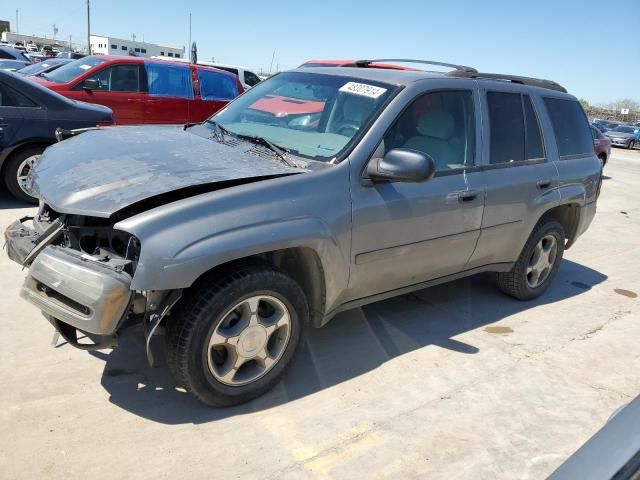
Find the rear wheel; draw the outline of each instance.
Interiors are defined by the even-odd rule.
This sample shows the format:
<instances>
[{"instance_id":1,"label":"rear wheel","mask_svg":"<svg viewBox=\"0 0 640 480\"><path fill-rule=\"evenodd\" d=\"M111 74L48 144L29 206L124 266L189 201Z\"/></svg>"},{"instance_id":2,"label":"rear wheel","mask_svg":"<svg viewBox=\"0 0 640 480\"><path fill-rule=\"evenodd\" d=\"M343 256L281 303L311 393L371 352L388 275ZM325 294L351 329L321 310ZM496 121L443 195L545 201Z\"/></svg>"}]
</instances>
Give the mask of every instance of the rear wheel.
<instances>
[{"instance_id":1,"label":"rear wheel","mask_svg":"<svg viewBox=\"0 0 640 480\"><path fill-rule=\"evenodd\" d=\"M269 266L244 267L212 284L196 285L189 290L168 321L166 335L168 364L177 381L203 402L212 406L229 406L239 404L258 397L273 387L283 375L298 346L303 327L309 316L306 298L301 288L293 279Z\"/></svg>"},{"instance_id":2,"label":"rear wheel","mask_svg":"<svg viewBox=\"0 0 640 480\"><path fill-rule=\"evenodd\" d=\"M606 154L602 153L603 154L600 154L598 158L602 161L603 167L606 165L607 161L607 159Z\"/></svg>"},{"instance_id":3,"label":"rear wheel","mask_svg":"<svg viewBox=\"0 0 640 480\"><path fill-rule=\"evenodd\" d=\"M44 147L34 146L25 148L11 155L7 161L4 171L4 181L8 191L17 199L23 201L34 204L37 203L37 198L32 195L29 183L29 175L43 151Z\"/></svg>"},{"instance_id":4,"label":"rear wheel","mask_svg":"<svg viewBox=\"0 0 640 480\"><path fill-rule=\"evenodd\" d=\"M554 279L563 256L565 235L562 225L557 221L551 218L545 218L540 221L530 236L513 268L509 272L499 273L497 279L499 289L505 293L520 300L526 300L535 298L544 293Z\"/></svg>"}]
</instances>

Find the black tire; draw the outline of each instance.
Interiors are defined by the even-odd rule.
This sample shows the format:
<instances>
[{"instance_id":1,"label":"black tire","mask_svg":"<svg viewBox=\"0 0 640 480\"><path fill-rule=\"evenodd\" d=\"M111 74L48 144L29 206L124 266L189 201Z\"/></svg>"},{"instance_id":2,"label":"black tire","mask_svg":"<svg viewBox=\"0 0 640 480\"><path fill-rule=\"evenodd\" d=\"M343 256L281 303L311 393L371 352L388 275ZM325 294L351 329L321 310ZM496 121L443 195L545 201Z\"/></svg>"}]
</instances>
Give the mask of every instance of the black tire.
<instances>
[{"instance_id":1,"label":"black tire","mask_svg":"<svg viewBox=\"0 0 640 480\"><path fill-rule=\"evenodd\" d=\"M534 229L526 243L518 259L512 269L508 272L502 272L497 274L497 284L499 289L506 294L520 300L528 300L536 298L546 291L546 290L553 281L561 262L564 250L565 234L563 226L557 221L548 217L541 219ZM532 257L535 248L542 239L548 235L554 235L557 245L557 250L554 261L549 273L544 281L536 288L532 288L527 281L527 268Z\"/></svg>"},{"instance_id":2,"label":"black tire","mask_svg":"<svg viewBox=\"0 0 640 480\"><path fill-rule=\"evenodd\" d=\"M604 168L605 165L606 167L607 159L606 154L602 153L599 157L602 162Z\"/></svg>"},{"instance_id":3,"label":"black tire","mask_svg":"<svg viewBox=\"0 0 640 480\"><path fill-rule=\"evenodd\" d=\"M635 141L633 140L631 140L628 145L627 148L630 149L634 149L635 145Z\"/></svg>"},{"instance_id":4,"label":"black tire","mask_svg":"<svg viewBox=\"0 0 640 480\"><path fill-rule=\"evenodd\" d=\"M17 179L18 169L24 160L34 155L40 155L44 151L44 147L38 146L32 146L20 150L11 155L8 159L4 169L4 180L7 190L17 199L32 204L38 204L38 199L37 198L27 194L20 186Z\"/></svg>"},{"instance_id":5,"label":"black tire","mask_svg":"<svg viewBox=\"0 0 640 480\"><path fill-rule=\"evenodd\" d=\"M205 404L216 407L226 407L247 402L267 392L279 381L297 350L304 327L309 317L309 309L305 295L298 283L283 273L269 266L246 266L212 282L201 282L188 289L169 319L166 328L167 363L178 384L184 387ZM277 298L286 305L291 318L289 339L278 361L261 377L245 385L239 386L226 385L215 378L208 367L209 338L223 320L223 315L239 301L255 295L269 295Z\"/></svg>"}]
</instances>

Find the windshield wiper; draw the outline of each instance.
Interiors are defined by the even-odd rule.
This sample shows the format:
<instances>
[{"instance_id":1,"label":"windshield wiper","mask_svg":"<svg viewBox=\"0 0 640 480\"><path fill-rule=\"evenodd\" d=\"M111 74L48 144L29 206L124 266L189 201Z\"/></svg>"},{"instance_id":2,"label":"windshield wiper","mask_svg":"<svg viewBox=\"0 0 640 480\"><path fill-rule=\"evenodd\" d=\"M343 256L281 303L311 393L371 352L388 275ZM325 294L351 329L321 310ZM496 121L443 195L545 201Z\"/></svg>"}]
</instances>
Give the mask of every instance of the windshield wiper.
<instances>
[{"instance_id":1,"label":"windshield wiper","mask_svg":"<svg viewBox=\"0 0 640 480\"><path fill-rule=\"evenodd\" d=\"M301 167L292 159L287 156L287 150L274 144L265 138L264 137L256 136L249 135L237 134L237 138L238 138L250 141L260 145L264 145L265 146L275 153L276 157L289 166L296 168L300 168Z\"/></svg>"},{"instance_id":2,"label":"windshield wiper","mask_svg":"<svg viewBox=\"0 0 640 480\"><path fill-rule=\"evenodd\" d=\"M215 134L216 138L219 143L224 143L224 135L230 135L231 137L231 133L224 127L220 125L217 121L208 119L205 122L210 124L214 126L215 130L214 134Z\"/></svg>"}]
</instances>

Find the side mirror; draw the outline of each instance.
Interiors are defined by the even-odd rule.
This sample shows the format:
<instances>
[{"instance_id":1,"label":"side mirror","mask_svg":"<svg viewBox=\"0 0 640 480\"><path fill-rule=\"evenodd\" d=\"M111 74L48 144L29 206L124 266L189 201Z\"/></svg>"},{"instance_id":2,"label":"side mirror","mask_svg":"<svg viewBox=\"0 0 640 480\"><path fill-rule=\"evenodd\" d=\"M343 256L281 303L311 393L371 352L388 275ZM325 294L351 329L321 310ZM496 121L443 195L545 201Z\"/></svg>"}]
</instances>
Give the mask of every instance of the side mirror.
<instances>
[{"instance_id":1,"label":"side mirror","mask_svg":"<svg viewBox=\"0 0 640 480\"><path fill-rule=\"evenodd\" d=\"M410 182L417 183L426 181L432 178L435 172L435 167L433 159L429 156L423 153L411 150L399 149L392 149L382 158L374 158L370 160L366 170L366 175L373 181L387 181Z\"/></svg>"},{"instance_id":2,"label":"side mirror","mask_svg":"<svg viewBox=\"0 0 640 480\"><path fill-rule=\"evenodd\" d=\"M92 77L93 78L88 78L84 80L83 85L83 89L88 90L96 90L100 88L100 80Z\"/></svg>"}]
</instances>

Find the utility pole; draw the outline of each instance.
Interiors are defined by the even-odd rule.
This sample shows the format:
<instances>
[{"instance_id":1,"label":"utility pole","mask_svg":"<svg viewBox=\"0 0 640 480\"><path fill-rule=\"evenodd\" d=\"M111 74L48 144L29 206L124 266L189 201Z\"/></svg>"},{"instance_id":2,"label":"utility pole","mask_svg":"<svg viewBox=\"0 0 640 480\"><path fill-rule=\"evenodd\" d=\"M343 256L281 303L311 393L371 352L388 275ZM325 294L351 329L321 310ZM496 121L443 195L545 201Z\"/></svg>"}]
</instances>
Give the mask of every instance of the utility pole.
<instances>
[{"instance_id":1,"label":"utility pole","mask_svg":"<svg viewBox=\"0 0 640 480\"><path fill-rule=\"evenodd\" d=\"M16 33L19 33L19 11L20 10L16 9Z\"/></svg>"},{"instance_id":2,"label":"utility pole","mask_svg":"<svg viewBox=\"0 0 640 480\"><path fill-rule=\"evenodd\" d=\"M72 46L72 35L69 35L69 51L71 52L73 51Z\"/></svg>"},{"instance_id":3,"label":"utility pole","mask_svg":"<svg viewBox=\"0 0 640 480\"><path fill-rule=\"evenodd\" d=\"M188 46L189 56L189 61L191 64L191 58L190 51L192 43L192 14L190 11L189 16L189 42Z\"/></svg>"},{"instance_id":4,"label":"utility pole","mask_svg":"<svg viewBox=\"0 0 640 480\"><path fill-rule=\"evenodd\" d=\"M269 75L271 75L272 68L275 55L275 49L274 52L273 52L271 61L269 69Z\"/></svg>"},{"instance_id":5,"label":"utility pole","mask_svg":"<svg viewBox=\"0 0 640 480\"><path fill-rule=\"evenodd\" d=\"M87 0L87 50L89 55L91 55L90 33L90 0Z\"/></svg>"}]
</instances>

